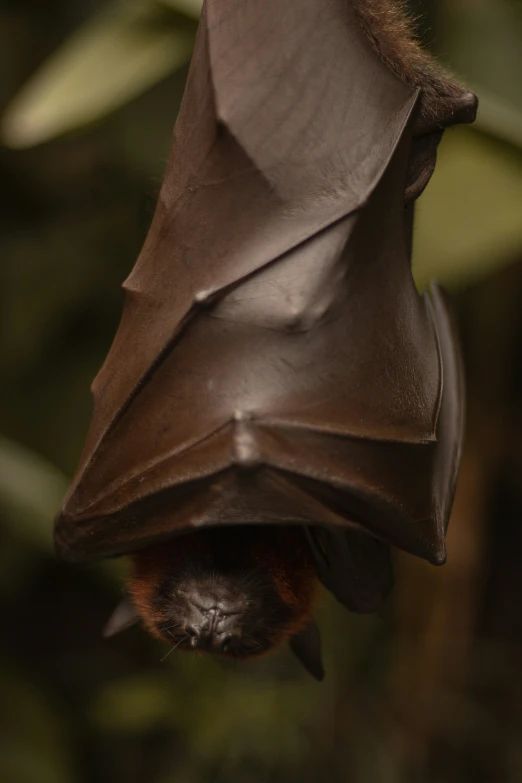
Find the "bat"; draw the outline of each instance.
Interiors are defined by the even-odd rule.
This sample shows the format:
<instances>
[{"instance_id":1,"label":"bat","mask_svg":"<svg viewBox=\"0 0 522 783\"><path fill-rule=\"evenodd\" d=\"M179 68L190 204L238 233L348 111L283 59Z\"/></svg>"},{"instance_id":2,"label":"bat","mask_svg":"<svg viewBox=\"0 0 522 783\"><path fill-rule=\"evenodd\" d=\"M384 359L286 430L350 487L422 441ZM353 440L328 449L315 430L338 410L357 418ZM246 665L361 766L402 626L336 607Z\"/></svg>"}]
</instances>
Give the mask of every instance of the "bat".
<instances>
[{"instance_id":1,"label":"bat","mask_svg":"<svg viewBox=\"0 0 522 783\"><path fill-rule=\"evenodd\" d=\"M464 419L462 362L447 296L436 286L420 296L410 275L414 203L434 172L437 145L446 126L475 119L477 97L447 76L417 44L402 11L389 0L206 0L182 104L174 131L172 150L153 221L138 262L125 283L125 307L113 345L93 385L94 412L83 455L55 527L57 554L73 563L128 554L132 568L125 597L106 627L107 636L141 620L152 634L180 647L240 658L263 654L286 641L313 677L323 677L318 629L312 618L319 581L353 612L373 612L383 603L393 584L391 553L394 546L439 565L445 561L445 536L460 458Z\"/></svg>"}]
</instances>

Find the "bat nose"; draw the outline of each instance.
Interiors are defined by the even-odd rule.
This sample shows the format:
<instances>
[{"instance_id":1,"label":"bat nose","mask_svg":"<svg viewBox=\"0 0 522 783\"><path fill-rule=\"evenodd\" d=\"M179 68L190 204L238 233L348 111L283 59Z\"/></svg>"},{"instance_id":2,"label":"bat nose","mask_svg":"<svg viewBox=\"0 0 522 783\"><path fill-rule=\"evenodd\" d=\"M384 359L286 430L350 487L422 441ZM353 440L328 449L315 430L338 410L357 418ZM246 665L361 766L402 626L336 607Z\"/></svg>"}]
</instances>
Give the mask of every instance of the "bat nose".
<instances>
[{"instance_id":1,"label":"bat nose","mask_svg":"<svg viewBox=\"0 0 522 783\"><path fill-rule=\"evenodd\" d=\"M185 631L189 639L190 647L194 649L202 649L213 652L226 653L230 648L235 634L225 631L220 631L217 627L213 628L206 626L187 625Z\"/></svg>"},{"instance_id":2,"label":"bat nose","mask_svg":"<svg viewBox=\"0 0 522 783\"><path fill-rule=\"evenodd\" d=\"M238 620L240 612L235 606L222 601L215 603L190 601L185 626L185 632L189 640L190 647L208 650L208 651L225 653L231 648L234 638L239 638L240 632Z\"/></svg>"}]
</instances>

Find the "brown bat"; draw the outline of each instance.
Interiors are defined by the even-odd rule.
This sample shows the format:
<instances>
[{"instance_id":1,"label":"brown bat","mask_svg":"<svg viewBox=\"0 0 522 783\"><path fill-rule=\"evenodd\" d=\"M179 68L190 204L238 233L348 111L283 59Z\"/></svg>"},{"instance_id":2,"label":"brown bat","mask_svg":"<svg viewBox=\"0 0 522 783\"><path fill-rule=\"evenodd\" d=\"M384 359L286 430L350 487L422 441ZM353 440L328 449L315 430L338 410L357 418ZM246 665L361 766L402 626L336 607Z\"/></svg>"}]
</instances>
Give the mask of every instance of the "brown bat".
<instances>
[{"instance_id":1,"label":"brown bat","mask_svg":"<svg viewBox=\"0 0 522 783\"><path fill-rule=\"evenodd\" d=\"M319 636L311 617L318 579L352 611L376 611L392 587L391 545L441 565L445 558L445 534L452 503L463 433L463 385L459 350L443 293L435 286L429 296L417 293L410 270L413 203L430 179L441 134L448 125L474 120L477 98L447 77L417 45L399 8L379 0L206 0L182 106L175 126L173 147L153 223L138 262L124 286L127 296L122 320L109 355L93 385L94 415L80 464L56 526L56 551L71 562L131 554L132 570L127 597L108 624L108 635L141 618L152 634L180 646L239 657L261 654L287 640L312 675L322 678Z\"/></svg>"}]
</instances>

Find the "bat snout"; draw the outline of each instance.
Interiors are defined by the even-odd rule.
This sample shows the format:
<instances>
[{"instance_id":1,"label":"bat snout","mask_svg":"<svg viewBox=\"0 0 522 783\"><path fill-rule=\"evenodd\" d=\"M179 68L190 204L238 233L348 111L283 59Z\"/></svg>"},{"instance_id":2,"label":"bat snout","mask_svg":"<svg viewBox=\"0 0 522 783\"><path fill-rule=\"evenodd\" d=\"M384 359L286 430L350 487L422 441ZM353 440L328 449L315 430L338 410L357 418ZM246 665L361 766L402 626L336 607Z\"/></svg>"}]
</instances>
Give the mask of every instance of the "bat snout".
<instances>
[{"instance_id":1,"label":"bat snout","mask_svg":"<svg viewBox=\"0 0 522 783\"><path fill-rule=\"evenodd\" d=\"M189 639L189 646L193 649L198 649L225 654L230 651L233 645L234 635L226 632L209 631L204 628L188 625L185 631ZM239 638L238 633L235 637Z\"/></svg>"},{"instance_id":2,"label":"bat snout","mask_svg":"<svg viewBox=\"0 0 522 783\"><path fill-rule=\"evenodd\" d=\"M241 638L241 628L238 621L239 613L228 614L222 609L215 607L204 610L193 604L190 609L184 629L189 641L190 647L194 649L198 648L212 652L225 653L229 652L237 641Z\"/></svg>"},{"instance_id":3,"label":"bat snout","mask_svg":"<svg viewBox=\"0 0 522 783\"><path fill-rule=\"evenodd\" d=\"M208 651L227 654L241 638L241 622L245 608L243 601L222 595L208 595L195 591L191 594L187 604L184 631L188 639L189 646L194 649L203 649Z\"/></svg>"}]
</instances>

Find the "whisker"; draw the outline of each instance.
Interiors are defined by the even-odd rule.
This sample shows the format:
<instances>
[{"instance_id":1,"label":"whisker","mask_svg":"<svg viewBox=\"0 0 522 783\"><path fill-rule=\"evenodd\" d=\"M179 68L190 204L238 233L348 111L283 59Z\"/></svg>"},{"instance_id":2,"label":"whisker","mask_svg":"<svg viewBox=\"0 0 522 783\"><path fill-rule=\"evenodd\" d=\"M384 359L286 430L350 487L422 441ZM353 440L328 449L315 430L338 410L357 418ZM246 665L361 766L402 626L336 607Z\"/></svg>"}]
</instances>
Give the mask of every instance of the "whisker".
<instances>
[{"instance_id":1,"label":"whisker","mask_svg":"<svg viewBox=\"0 0 522 783\"><path fill-rule=\"evenodd\" d=\"M161 662L164 662L169 655L178 647L185 638L186 637L182 637L167 653L161 660ZM168 634L171 635L172 637L172 634Z\"/></svg>"},{"instance_id":2,"label":"whisker","mask_svg":"<svg viewBox=\"0 0 522 783\"><path fill-rule=\"evenodd\" d=\"M167 631L167 632L172 628L176 627L179 624L176 622L168 626L159 626L159 630L163 631Z\"/></svg>"}]
</instances>

